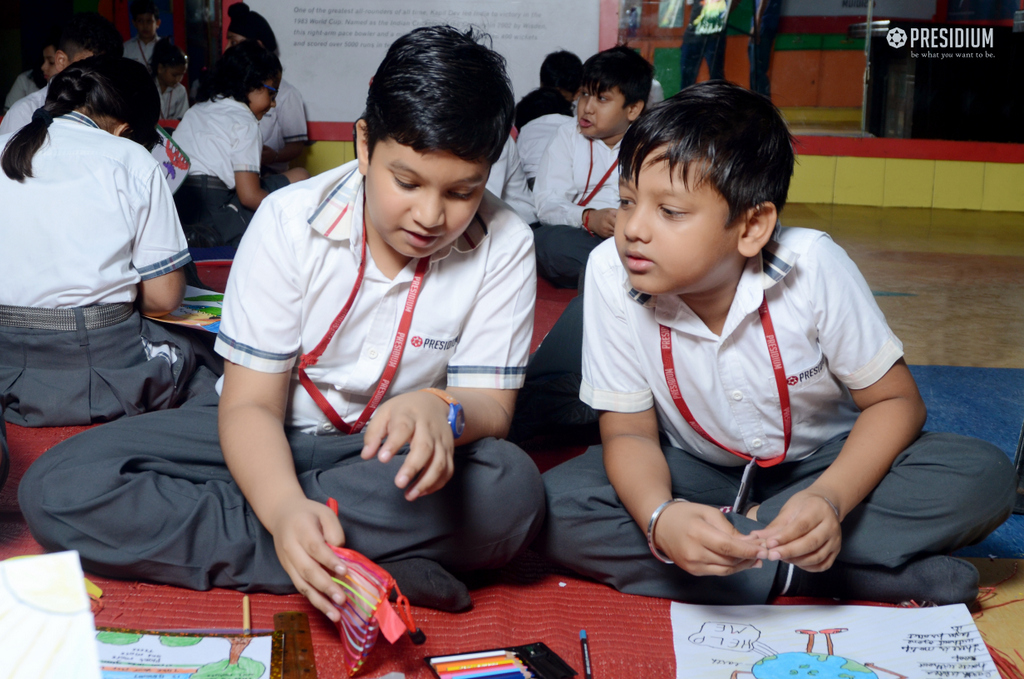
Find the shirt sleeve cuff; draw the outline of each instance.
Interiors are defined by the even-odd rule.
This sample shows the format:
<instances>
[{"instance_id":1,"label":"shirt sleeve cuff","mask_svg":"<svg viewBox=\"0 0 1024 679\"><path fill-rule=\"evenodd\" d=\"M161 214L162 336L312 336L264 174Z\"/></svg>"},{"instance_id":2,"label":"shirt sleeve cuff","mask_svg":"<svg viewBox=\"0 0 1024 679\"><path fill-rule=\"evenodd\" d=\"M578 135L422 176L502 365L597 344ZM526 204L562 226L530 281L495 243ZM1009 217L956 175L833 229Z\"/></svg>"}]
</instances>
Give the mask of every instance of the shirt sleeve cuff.
<instances>
[{"instance_id":1,"label":"shirt sleeve cuff","mask_svg":"<svg viewBox=\"0 0 1024 679\"><path fill-rule=\"evenodd\" d=\"M233 164L232 168L234 172L253 172L259 174L260 168L257 164L256 166L241 164Z\"/></svg>"},{"instance_id":2,"label":"shirt sleeve cuff","mask_svg":"<svg viewBox=\"0 0 1024 679\"><path fill-rule=\"evenodd\" d=\"M585 380L581 382L580 397L582 401L596 410L629 413L641 412L654 406L653 393L648 389L636 392L615 392L596 389Z\"/></svg>"},{"instance_id":3,"label":"shirt sleeve cuff","mask_svg":"<svg viewBox=\"0 0 1024 679\"><path fill-rule=\"evenodd\" d=\"M303 134L293 135L283 137L283 140L287 143L299 141L303 141L304 142L308 140L308 135L304 133Z\"/></svg>"},{"instance_id":4,"label":"shirt sleeve cuff","mask_svg":"<svg viewBox=\"0 0 1024 679\"><path fill-rule=\"evenodd\" d=\"M166 274L174 271L186 265L192 260L188 249L185 249L168 258L136 269L139 274L142 281L149 280Z\"/></svg>"},{"instance_id":5,"label":"shirt sleeve cuff","mask_svg":"<svg viewBox=\"0 0 1024 679\"><path fill-rule=\"evenodd\" d=\"M449 366L447 370L447 386L452 387L498 389L518 389L522 387L525 381L526 367L468 366Z\"/></svg>"},{"instance_id":6,"label":"shirt sleeve cuff","mask_svg":"<svg viewBox=\"0 0 1024 679\"><path fill-rule=\"evenodd\" d=\"M883 377L886 373L903 355L902 346L896 341L891 336L876 355L864 366L849 375L838 377L848 388L854 390L867 388Z\"/></svg>"},{"instance_id":7,"label":"shirt sleeve cuff","mask_svg":"<svg viewBox=\"0 0 1024 679\"><path fill-rule=\"evenodd\" d=\"M298 353L297 351L285 354L275 353L260 350L232 339L221 331L217 337L214 348L217 353L232 363L264 373L282 373L290 370L294 364Z\"/></svg>"}]
</instances>

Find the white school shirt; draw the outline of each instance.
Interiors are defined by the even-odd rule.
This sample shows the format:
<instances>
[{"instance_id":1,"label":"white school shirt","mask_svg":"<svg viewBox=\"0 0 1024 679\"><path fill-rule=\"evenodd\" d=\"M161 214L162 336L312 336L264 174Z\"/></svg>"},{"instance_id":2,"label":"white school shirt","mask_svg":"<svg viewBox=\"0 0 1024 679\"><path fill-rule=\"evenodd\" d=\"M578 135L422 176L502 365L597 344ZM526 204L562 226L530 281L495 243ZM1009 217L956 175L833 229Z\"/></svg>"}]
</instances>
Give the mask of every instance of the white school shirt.
<instances>
[{"instance_id":1,"label":"white school shirt","mask_svg":"<svg viewBox=\"0 0 1024 679\"><path fill-rule=\"evenodd\" d=\"M490 174L485 188L503 201L510 207L529 225L537 221L533 203L533 195L527 184L515 142L510 135L507 139L498 160L490 169Z\"/></svg>"},{"instance_id":2,"label":"white school shirt","mask_svg":"<svg viewBox=\"0 0 1024 679\"><path fill-rule=\"evenodd\" d=\"M190 175L202 175L215 176L225 183L230 190L235 188L235 172L259 172L262 143L257 119L246 104L228 97L223 97L214 100L198 103L187 111L173 134L174 140L191 161Z\"/></svg>"},{"instance_id":3,"label":"white school shirt","mask_svg":"<svg viewBox=\"0 0 1024 679\"><path fill-rule=\"evenodd\" d=\"M548 114L534 119L520 129L516 142L518 151L527 179L532 179L536 177L544 152L549 145L555 133L567 120L576 120L569 116L558 114Z\"/></svg>"},{"instance_id":4,"label":"white school shirt","mask_svg":"<svg viewBox=\"0 0 1024 679\"><path fill-rule=\"evenodd\" d=\"M41 90L32 79L32 69L20 73L15 80L5 99L4 107L4 111L9 109L19 100L32 93Z\"/></svg>"},{"instance_id":5,"label":"white school shirt","mask_svg":"<svg viewBox=\"0 0 1024 679\"><path fill-rule=\"evenodd\" d=\"M363 182L357 160L270 194L258 210L242 240L228 280L221 327L214 349L229 361L262 372L293 372L285 424L312 433L335 433L335 429L299 383L295 369L298 357L315 349L348 298L356 279L361 251ZM486 192L475 219L451 248L434 254L422 284L401 362L386 398L427 387L517 389L523 384L532 330L536 279L532 232L514 212ZM306 372L346 423L358 419L376 389L390 355L416 264L413 260L391 281L378 270L367 250L368 261L362 285L348 316L316 365Z\"/></svg>"},{"instance_id":6,"label":"white school shirt","mask_svg":"<svg viewBox=\"0 0 1024 679\"><path fill-rule=\"evenodd\" d=\"M13 104L0 122L0 135L7 134L13 134L29 123L35 110L43 106L48 92L48 85L43 88L24 97Z\"/></svg>"},{"instance_id":7,"label":"white school shirt","mask_svg":"<svg viewBox=\"0 0 1024 679\"><path fill-rule=\"evenodd\" d=\"M633 291L612 239L596 247L588 262L584 306L583 378L579 398L598 410L632 413L655 407L660 429L674 446L683 448L711 463L726 466L744 465L744 460L711 444L689 427L669 393L662 362L659 323L671 329L673 357L679 389L696 422L721 444L757 458L776 458L783 450L783 426L776 383L758 310L765 294L787 377L792 413L792 438L786 461L805 459L830 439L849 433L859 413L849 391L874 385L903 354L901 343L888 326L864 278L847 254L825 232L789 227L746 264L720 337L713 334L676 294L653 297Z\"/></svg>"},{"instance_id":8,"label":"white school shirt","mask_svg":"<svg viewBox=\"0 0 1024 679\"><path fill-rule=\"evenodd\" d=\"M191 261L170 190L158 163L144 147L130 140L114 136L98 128L90 118L74 112L58 118L48 127L48 139L32 159L32 177L18 183L0 172L0 204L5 208L0 224L0 267L5 281L0 287L0 305L60 308L135 301L138 283L176 270ZM6 146L11 135L0 136L0 147Z\"/></svg>"},{"instance_id":9,"label":"white school shirt","mask_svg":"<svg viewBox=\"0 0 1024 679\"><path fill-rule=\"evenodd\" d=\"M617 167L620 142L610 149L603 141L596 140L592 142L578 131L576 118L565 121L558 129L542 158L534 186L535 203L539 220L545 224L582 227L582 215L585 209L617 208L619 200L618 185L619 172ZM592 192L609 167L614 167L612 173L592 200L584 207L580 207L577 203ZM591 170L591 148L593 152L593 161ZM587 185L588 174L590 178L589 189Z\"/></svg>"},{"instance_id":10,"label":"white school shirt","mask_svg":"<svg viewBox=\"0 0 1024 679\"><path fill-rule=\"evenodd\" d=\"M145 45L138 36L123 43L123 56L142 64L149 70L150 68L150 63L154 50L156 44L160 38L158 36L151 42Z\"/></svg>"},{"instance_id":11,"label":"white school shirt","mask_svg":"<svg viewBox=\"0 0 1024 679\"><path fill-rule=\"evenodd\" d=\"M180 82L162 92L161 93L160 84L154 79L161 102L161 107L160 120L180 120L189 108L188 94L186 89Z\"/></svg>"},{"instance_id":12,"label":"white school shirt","mask_svg":"<svg viewBox=\"0 0 1024 679\"><path fill-rule=\"evenodd\" d=\"M288 142L307 141L308 137L304 103L299 90L282 78L276 98L276 105L267 112L259 122L260 129L264 145L280 152ZM289 162L279 162L268 166L280 174L289 168Z\"/></svg>"}]
</instances>

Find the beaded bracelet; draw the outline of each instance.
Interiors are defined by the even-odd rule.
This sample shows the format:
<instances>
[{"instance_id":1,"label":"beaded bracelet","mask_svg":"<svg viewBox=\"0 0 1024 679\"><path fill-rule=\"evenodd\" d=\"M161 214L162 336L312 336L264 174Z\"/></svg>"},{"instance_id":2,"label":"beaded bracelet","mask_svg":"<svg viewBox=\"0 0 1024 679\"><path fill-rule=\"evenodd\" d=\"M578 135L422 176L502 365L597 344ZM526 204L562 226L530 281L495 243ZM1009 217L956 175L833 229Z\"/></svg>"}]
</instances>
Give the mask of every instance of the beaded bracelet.
<instances>
[{"instance_id":1,"label":"beaded bracelet","mask_svg":"<svg viewBox=\"0 0 1024 679\"><path fill-rule=\"evenodd\" d=\"M687 500L679 498L675 498L664 502L656 508L651 517L648 524L646 534L648 545L653 555L660 561L667 564L673 564L674 562L658 550L654 543L654 530L659 519L667 507L674 503L687 502Z\"/></svg>"}]
</instances>

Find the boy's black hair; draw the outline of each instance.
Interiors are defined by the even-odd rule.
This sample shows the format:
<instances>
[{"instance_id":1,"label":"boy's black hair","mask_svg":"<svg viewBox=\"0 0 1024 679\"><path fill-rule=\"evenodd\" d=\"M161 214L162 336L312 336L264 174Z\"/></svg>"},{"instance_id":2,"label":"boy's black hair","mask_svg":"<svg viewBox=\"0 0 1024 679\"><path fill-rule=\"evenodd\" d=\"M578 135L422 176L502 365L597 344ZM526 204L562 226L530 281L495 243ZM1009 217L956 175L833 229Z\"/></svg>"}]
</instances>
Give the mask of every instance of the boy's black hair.
<instances>
[{"instance_id":1,"label":"boy's black hair","mask_svg":"<svg viewBox=\"0 0 1024 679\"><path fill-rule=\"evenodd\" d=\"M77 110L94 119L106 117L130 125L125 136L149 149L160 138L155 128L160 114L160 100L148 70L141 64L129 59L105 55L85 59L70 65L51 79L44 108L53 119ZM44 116L34 116L32 120L11 138L3 152L0 165L7 176L17 181L32 177L32 158L46 140L49 125Z\"/></svg>"},{"instance_id":2,"label":"boy's black hair","mask_svg":"<svg viewBox=\"0 0 1024 679\"><path fill-rule=\"evenodd\" d=\"M371 81L362 119L366 121L368 149L371 156L377 142L390 139L419 151L447 151L464 160L474 161L485 159L492 164L497 161L510 132L514 109L512 87L505 69L505 58L477 41L479 37L473 30L462 32L450 26L433 26L415 29L396 40L389 49Z\"/></svg>"},{"instance_id":3,"label":"boy's black hair","mask_svg":"<svg viewBox=\"0 0 1024 679\"><path fill-rule=\"evenodd\" d=\"M230 20L228 31L242 36L249 40L260 41L267 50L276 54L278 49L278 43L271 27L263 16L249 8L246 3L242 2L232 5L228 10Z\"/></svg>"},{"instance_id":4,"label":"boy's black hair","mask_svg":"<svg viewBox=\"0 0 1024 679\"><path fill-rule=\"evenodd\" d=\"M696 183L706 182L725 199L729 207L729 224L745 211L766 202L772 202L780 213L785 204L794 165L793 138L781 114L768 98L726 81L716 80L690 86L656 106L644 111L626 132L620 147L620 178L638 184L640 172L645 163L667 161L670 174L675 179L680 177L687 187L687 172L692 165L696 170Z\"/></svg>"},{"instance_id":5,"label":"boy's black hair","mask_svg":"<svg viewBox=\"0 0 1024 679\"><path fill-rule=\"evenodd\" d=\"M598 53L590 57L583 66L582 89L595 94L608 91L616 87L624 94L626 107L638 101L646 102L649 96L653 77L653 67L633 49L623 44Z\"/></svg>"},{"instance_id":6,"label":"boy's black hair","mask_svg":"<svg viewBox=\"0 0 1024 679\"><path fill-rule=\"evenodd\" d=\"M217 97L228 97L247 104L249 93L264 86L265 81L273 79L283 71L278 57L253 40L247 40L226 50L208 77L203 79L198 96L198 102L207 101Z\"/></svg>"},{"instance_id":7,"label":"boy's black hair","mask_svg":"<svg viewBox=\"0 0 1024 679\"><path fill-rule=\"evenodd\" d=\"M174 44L172 39L168 37L160 38L155 44L150 62L151 72L156 76L158 66L174 67L188 64L188 56L178 47Z\"/></svg>"},{"instance_id":8,"label":"boy's black hair","mask_svg":"<svg viewBox=\"0 0 1024 679\"><path fill-rule=\"evenodd\" d=\"M107 55L117 57L123 57L123 43L121 35L110 21L95 13L80 13L73 16L63 29L57 49L63 52L72 60L82 51L89 51L94 56Z\"/></svg>"},{"instance_id":9,"label":"boy's black hair","mask_svg":"<svg viewBox=\"0 0 1024 679\"><path fill-rule=\"evenodd\" d=\"M579 90L583 75L583 65L581 59L574 53L563 50L548 54L542 63L540 70L540 81L541 87L552 87L574 93Z\"/></svg>"},{"instance_id":10,"label":"boy's black hair","mask_svg":"<svg viewBox=\"0 0 1024 679\"><path fill-rule=\"evenodd\" d=\"M544 115L553 114L572 116L573 112L572 104L563 97L559 90L552 87L541 87L529 93L520 100L515 109L515 125L520 131L529 122Z\"/></svg>"},{"instance_id":11,"label":"boy's black hair","mask_svg":"<svg viewBox=\"0 0 1024 679\"><path fill-rule=\"evenodd\" d=\"M160 13L156 3L152 0L134 0L130 3L129 10L130 14L133 21L143 14L152 14L158 21L160 17Z\"/></svg>"}]
</instances>

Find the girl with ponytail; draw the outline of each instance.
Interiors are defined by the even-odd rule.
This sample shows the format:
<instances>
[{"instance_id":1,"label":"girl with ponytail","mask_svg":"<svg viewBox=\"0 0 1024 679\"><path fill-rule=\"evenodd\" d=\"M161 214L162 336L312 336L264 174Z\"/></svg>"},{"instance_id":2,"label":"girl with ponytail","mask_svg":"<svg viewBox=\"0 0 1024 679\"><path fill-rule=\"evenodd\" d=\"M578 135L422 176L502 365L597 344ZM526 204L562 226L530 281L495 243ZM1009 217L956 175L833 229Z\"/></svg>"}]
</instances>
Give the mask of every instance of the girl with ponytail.
<instances>
[{"instance_id":1,"label":"girl with ponytail","mask_svg":"<svg viewBox=\"0 0 1024 679\"><path fill-rule=\"evenodd\" d=\"M6 215L0 222L0 268L6 279L0 290L0 402L6 402L5 420L24 426L82 425L176 405L186 392L199 356L211 356L202 345L142 317L140 313L158 316L178 308L184 294L184 265L191 261L166 180L148 149L156 142L159 99L147 68L126 58L101 56L74 63L51 79L45 105L34 112L30 123L13 135L0 135L0 200Z\"/></svg>"}]
</instances>

